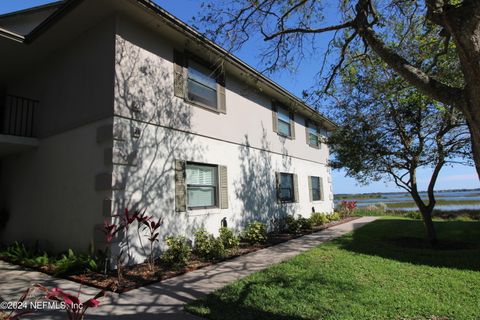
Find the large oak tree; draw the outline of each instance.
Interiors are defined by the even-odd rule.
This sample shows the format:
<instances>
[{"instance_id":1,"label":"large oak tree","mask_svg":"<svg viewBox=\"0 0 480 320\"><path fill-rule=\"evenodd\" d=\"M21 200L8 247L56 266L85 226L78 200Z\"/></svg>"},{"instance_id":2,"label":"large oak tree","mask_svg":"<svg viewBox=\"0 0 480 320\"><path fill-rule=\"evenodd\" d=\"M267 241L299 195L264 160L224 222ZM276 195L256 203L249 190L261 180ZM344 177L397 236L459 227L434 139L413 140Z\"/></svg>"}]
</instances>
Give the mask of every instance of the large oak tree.
<instances>
[{"instance_id":1,"label":"large oak tree","mask_svg":"<svg viewBox=\"0 0 480 320\"><path fill-rule=\"evenodd\" d=\"M380 59L374 60L366 58L349 63L349 68L341 73L342 85L341 89L342 97L338 102L333 115L340 125L330 138L331 150L335 156L331 164L335 168L345 168L347 175L365 183L378 180L389 179L410 194L422 216L428 240L433 246L438 242L432 218L432 213L435 207L436 199L434 191L438 176L443 167L451 163L468 163L470 159L470 150L468 129L459 111L452 107L447 107L421 94L388 68ZM418 171L421 167L431 174L428 178L425 173L422 178L426 180L426 194L422 195L417 177Z\"/></svg>"},{"instance_id":2,"label":"large oak tree","mask_svg":"<svg viewBox=\"0 0 480 320\"><path fill-rule=\"evenodd\" d=\"M480 178L480 0L337 0L216 0L205 4L204 16L199 20L206 26L208 35L233 50L240 47L256 34L260 34L268 44L263 52L263 56L266 69L271 71L281 68L289 68L306 54L316 54L319 43L317 35L329 32L333 35L326 53L337 54L338 59L331 67L329 72L319 71L323 81L314 93L329 93L338 73L345 67L345 57L352 47L363 47L363 53L359 56L367 55L379 57L393 70L411 85L430 98L447 106L453 107L465 116L471 136L471 148L477 172ZM451 50L455 51L454 58L459 67L450 71L457 72L462 81L451 82L452 75L446 75L435 72L435 66L439 58ZM422 20L424 41L413 43L406 41L414 23ZM407 56L402 53L402 48L414 46L420 43L416 50L424 59L419 61L416 56ZM322 55L318 55L318 61L330 61ZM334 9L329 7L335 3Z\"/></svg>"}]
</instances>

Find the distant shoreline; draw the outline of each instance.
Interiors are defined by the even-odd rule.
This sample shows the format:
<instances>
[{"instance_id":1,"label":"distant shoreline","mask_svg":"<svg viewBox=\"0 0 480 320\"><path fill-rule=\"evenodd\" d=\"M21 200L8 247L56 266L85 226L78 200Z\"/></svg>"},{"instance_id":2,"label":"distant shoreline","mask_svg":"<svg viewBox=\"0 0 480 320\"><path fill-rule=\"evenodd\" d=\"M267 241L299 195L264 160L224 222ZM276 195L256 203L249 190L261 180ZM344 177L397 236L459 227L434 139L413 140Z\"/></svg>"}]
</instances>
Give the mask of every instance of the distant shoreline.
<instances>
[{"instance_id":1,"label":"distant shoreline","mask_svg":"<svg viewBox=\"0 0 480 320\"><path fill-rule=\"evenodd\" d=\"M394 192L380 192L360 193L344 194L346 193L338 194L334 194L334 200L353 200L357 199L361 200L366 199L380 199L385 198L384 195L394 194L409 195L407 192L396 191ZM480 196L480 188L473 188L471 189L444 189L435 191L436 194L447 192L479 192ZM426 193L426 191L421 191L421 193Z\"/></svg>"}]
</instances>

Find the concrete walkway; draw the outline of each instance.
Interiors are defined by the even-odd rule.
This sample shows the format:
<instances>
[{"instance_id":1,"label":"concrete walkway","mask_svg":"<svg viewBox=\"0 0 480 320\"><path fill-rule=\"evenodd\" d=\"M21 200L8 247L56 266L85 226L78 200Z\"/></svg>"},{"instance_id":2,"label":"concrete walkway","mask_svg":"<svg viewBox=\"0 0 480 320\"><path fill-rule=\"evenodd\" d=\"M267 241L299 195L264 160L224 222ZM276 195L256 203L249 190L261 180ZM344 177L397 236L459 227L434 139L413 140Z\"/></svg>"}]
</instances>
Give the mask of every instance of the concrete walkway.
<instances>
[{"instance_id":1,"label":"concrete walkway","mask_svg":"<svg viewBox=\"0 0 480 320\"><path fill-rule=\"evenodd\" d=\"M339 237L377 219L376 217L365 217L318 232L301 237L290 241L192 272L122 294L112 294L101 300L101 307L89 310L86 319L183 319L188 320L201 319L183 312L183 305L200 297L248 275L288 259L332 239ZM0 261L0 300L11 301L16 301L23 291L31 284L40 283L48 287L59 287L70 292L77 292L79 285L73 282L54 278L38 272L26 271L20 269L7 263ZM32 319L65 319L64 311L56 311L50 314L32 317ZM82 286L82 292L95 294L99 290Z\"/></svg>"}]
</instances>

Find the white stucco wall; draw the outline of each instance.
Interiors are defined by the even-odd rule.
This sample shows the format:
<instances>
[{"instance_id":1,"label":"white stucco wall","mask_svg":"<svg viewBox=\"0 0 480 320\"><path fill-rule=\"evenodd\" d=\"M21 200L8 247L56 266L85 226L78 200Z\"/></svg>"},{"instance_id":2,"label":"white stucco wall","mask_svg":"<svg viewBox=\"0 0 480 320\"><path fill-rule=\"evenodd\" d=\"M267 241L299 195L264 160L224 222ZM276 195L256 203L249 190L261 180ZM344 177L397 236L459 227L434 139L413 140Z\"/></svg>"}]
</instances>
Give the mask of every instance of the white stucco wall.
<instances>
[{"instance_id":1,"label":"white stucco wall","mask_svg":"<svg viewBox=\"0 0 480 320\"><path fill-rule=\"evenodd\" d=\"M309 216L313 207L316 212L332 212L333 206L330 172L327 167L328 149L324 143L319 150L306 145L305 119L297 114L295 123L296 139L286 139L273 132L272 122L271 99L244 84L234 75L227 74L226 87L227 114L221 114L192 105L173 95L173 45L154 32L142 28L120 17L117 22L114 123L114 153L118 157L113 167L114 184L112 214L121 214L125 208L146 209L148 215L163 219L164 225L161 229L160 238L170 234L183 235L192 238L194 231L202 225L210 232L216 234L223 218L227 218L228 225L239 230L252 220L259 220L269 223L274 219L289 214ZM228 167L228 209L212 209L190 210L184 213L175 212L174 159L196 162L223 165ZM298 174L299 202L280 205L276 201L275 175L276 171ZM323 178L323 200L310 203L307 176L319 176ZM141 244L137 240L137 230L133 228L130 246L131 259L141 261L145 257ZM136 128L141 133L139 138L132 137ZM136 154L135 161L125 160L128 156ZM132 105L140 105L140 111L134 111Z\"/></svg>"},{"instance_id":2,"label":"white stucco wall","mask_svg":"<svg viewBox=\"0 0 480 320\"><path fill-rule=\"evenodd\" d=\"M313 207L316 212L331 212L333 208L330 198L331 186L328 169L323 164L283 155L240 144L231 143L150 124L143 124L129 119L116 117L114 122L117 128L123 128L122 135L126 140L116 143L116 150L137 150L136 165L114 165L114 179L122 190L113 190L113 212L121 214L125 208L146 209L146 214L163 219L164 225L159 232L161 238L167 235L183 235L192 238L195 230L203 225L211 233L217 234L222 218L227 218L228 226L240 230L250 221L259 220L269 224L275 219L291 214L309 217ZM181 213L175 212L174 159L228 166L228 195L229 205L228 209L196 209ZM299 203L278 204L276 200L275 175L277 171L298 174ZM319 176L324 178L323 200L310 203L307 176ZM133 229L131 253L138 262L142 260L141 244L137 242L136 229ZM130 127L141 127L141 137L133 138L129 133Z\"/></svg>"},{"instance_id":3,"label":"white stucco wall","mask_svg":"<svg viewBox=\"0 0 480 320\"><path fill-rule=\"evenodd\" d=\"M160 99L172 104L171 109L181 108L190 118L189 124L180 129L236 143L243 143L246 136L251 146L261 147L265 139L268 143L270 150L280 153L287 153L305 159L326 163L328 158L328 148L323 144L321 150L316 149L308 146L306 141L305 126L305 119L299 114L295 114L295 128L296 136L294 140L284 138L273 132L272 123L271 97L262 94L252 87L245 85L236 75L226 74L226 100L227 110L226 114L221 114L186 103L183 99L174 96L173 89L173 45L162 37L160 33L153 32L120 16L117 20L116 73L115 114L151 123L172 126L171 119L166 113L159 116L152 117L162 107ZM133 114L130 108L133 100L140 105L141 111ZM180 50L188 50L188 48L176 48Z\"/></svg>"}]
</instances>

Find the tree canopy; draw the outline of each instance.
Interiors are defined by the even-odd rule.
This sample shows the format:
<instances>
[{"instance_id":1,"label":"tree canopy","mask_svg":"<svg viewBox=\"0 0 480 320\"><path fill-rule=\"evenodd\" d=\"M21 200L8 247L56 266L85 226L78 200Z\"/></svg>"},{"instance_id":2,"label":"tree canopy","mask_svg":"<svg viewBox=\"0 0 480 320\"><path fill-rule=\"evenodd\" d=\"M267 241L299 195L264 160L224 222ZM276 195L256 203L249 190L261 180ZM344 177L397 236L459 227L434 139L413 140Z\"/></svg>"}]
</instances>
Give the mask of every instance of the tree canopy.
<instances>
[{"instance_id":1,"label":"tree canopy","mask_svg":"<svg viewBox=\"0 0 480 320\"><path fill-rule=\"evenodd\" d=\"M319 82L315 89L304 92L310 103L320 103L324 95L329 94L338 99L338 91L334 89L338 76L352 61L361 60L365 57L378 58L394 72L427 97L444 105L455 108L465 116L471 136L471 150L480 177L480 63L480 2L476 0L341 0L337 1L317 0L215 0L204 4L204 12L200 20L207 29L207 35L233 50L240 48L254 35L261 35L266 44L261 54L266 71L290 68L307 55L312 55L322 61L319 73ZM318 37L326 32L331 35L326 54L337 57L332 65L328 65L329 59L318 50Z\"/></svg>"},{"instance_id":2,"label":"tree canopy","mask_svg":"<svg viewBox=\"0 0 480 320\"><path fill-rule=\"evenodd\" d=\"M461 113L453 107L440 104L420 93L414 88L405 83L402 78L389 70L380 59L370 60L366 58L362 61L357 61L351 64L349 69L342 72L342 97L335 110L336 118L341 126L330 138L331 150L335 156L331 163L333 168L345 168L348 175L364 183L385 179L393 180L396 185L410 193L423 217L427 230L428 239L433 243L437 242L431 215L436 203L434 189L439 174L444 165L454 163L467 163L471 161L470 138L467 125ZM417 169L431 167L431 175L427 184L427 199L421 198L417 178Z\"/></svg>"}]
</instances>

